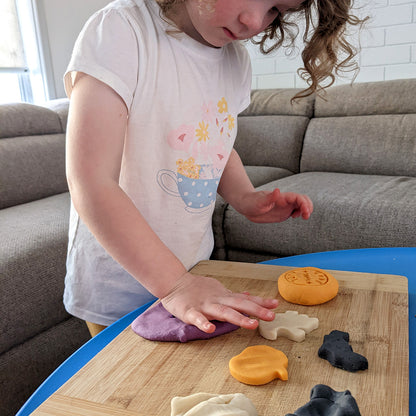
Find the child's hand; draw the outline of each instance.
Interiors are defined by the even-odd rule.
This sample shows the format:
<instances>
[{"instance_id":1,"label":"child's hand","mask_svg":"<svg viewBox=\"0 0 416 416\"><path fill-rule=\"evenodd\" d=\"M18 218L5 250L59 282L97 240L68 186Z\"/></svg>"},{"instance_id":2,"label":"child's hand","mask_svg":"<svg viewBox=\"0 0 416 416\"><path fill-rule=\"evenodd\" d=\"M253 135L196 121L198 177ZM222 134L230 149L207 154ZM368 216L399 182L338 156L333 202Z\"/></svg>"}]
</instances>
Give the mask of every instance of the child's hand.
<instances>
[{"instance_id":1,"label":"child's hand","mask_svg":"<svg viewBox=\"0 0 416 416\"><path fill-rule=\"evenodd\" d=\"M304 219L308 219L313 211L313 204L308 196L291 192L281 193L279 189L271 191L258 191L248 194L243 201L240 212L248 219L253 222L260 223L267 223L280 222L284 221L290 217L296 218L300 216Z\"/></svg>"},{"instance_id":2,"label":"child's hand","mask_svg":"<svg viewBox=\"0 0 416 416\"><path fill-rule=\"evenodd\" d=\"M234 293L227 289L218 281L212 278L185 273L168 295L161 299L162 303L166 309L176 317L186 323L194 325L204 332L211 333L215 331L215 325L208 321L213 320L225 321L248 329L255 329L258 325L258 321L243 315L245 314L259 318L263 320L270 321L274 319L275 313L269 309L277 308L278 302L276 299L265 299L260 297L252 296L246 293Z\"/></svg>"}]
</instances>

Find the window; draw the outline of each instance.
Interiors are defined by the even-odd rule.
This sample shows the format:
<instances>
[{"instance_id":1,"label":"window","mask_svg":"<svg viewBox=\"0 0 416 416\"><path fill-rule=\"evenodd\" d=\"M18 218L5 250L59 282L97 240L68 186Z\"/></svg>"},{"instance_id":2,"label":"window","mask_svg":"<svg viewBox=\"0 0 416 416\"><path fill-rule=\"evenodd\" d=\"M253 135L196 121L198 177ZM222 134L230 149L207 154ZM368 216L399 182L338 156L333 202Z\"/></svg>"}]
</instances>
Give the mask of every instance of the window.
<instances>
[{"instance_id":1,"label":"window","mask_svg":"<svg viewBox=\"0 0 416 416\"><path fill-rule=\"evenodd\" d=\"M46 101L48 97L41 69L35 13L35 9L33 4L33 0L0 0L0 33L1 39L6 39L6 42L0 42L0 103L22 101L31 103L35 102L40 103Z\"/></svg>"}]
</instances>

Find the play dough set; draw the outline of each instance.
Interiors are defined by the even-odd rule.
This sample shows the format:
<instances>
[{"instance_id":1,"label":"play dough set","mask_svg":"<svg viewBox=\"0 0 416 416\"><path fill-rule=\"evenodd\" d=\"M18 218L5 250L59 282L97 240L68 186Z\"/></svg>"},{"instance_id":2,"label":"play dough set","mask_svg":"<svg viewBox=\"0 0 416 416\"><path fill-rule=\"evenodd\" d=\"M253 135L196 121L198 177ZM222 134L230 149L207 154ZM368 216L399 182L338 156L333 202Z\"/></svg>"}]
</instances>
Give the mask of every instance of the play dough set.
<instances>
[{"instance_id":1,"label":"play dough set","mask_svg":"<svg viewBox=\"0 0 416 416\"><path fill-rule=\"evenodd\" d=\"M184 343L195 340L204 340L226 334L240 328L227 322L213 321L217 329L212 333L208 334L191 325L185 324L167 311L162 304L158 303L138 317L132 324L133 332L150 341L175 341ZM276 379L289 382L288 367L290 363L286 354L273 346L259 344L250 346L229 359L229 371L233 378L246 385L259 386L269 383ZM339 288L338 281L328 272L317 268L307 267L287 271L278 277L278 288L280 296L286 301L292 304L314 306L328 302L336 297ZM171 404L171 416L227 415L242 416L259 416L251 400L241 393L223 395L204 393L198 393L190 396L173 398ZM312 388L309 402L288 416L311 416L315 415L338 416L355 416L360 415L357 403L349 390L338 392L322 383ZM266 340L275 341L283 337L295 342L306 342L307 335L319 327L319 319L293 310L287 310L283 313L277 312L273 321L259 321L258 333ZM325 336L319 351L310 351L325 360L335 367L351 372L368 369L368 362L365 357L354 352L349 343L349 333L335 329Z\"/></svg>"}]
</instances>

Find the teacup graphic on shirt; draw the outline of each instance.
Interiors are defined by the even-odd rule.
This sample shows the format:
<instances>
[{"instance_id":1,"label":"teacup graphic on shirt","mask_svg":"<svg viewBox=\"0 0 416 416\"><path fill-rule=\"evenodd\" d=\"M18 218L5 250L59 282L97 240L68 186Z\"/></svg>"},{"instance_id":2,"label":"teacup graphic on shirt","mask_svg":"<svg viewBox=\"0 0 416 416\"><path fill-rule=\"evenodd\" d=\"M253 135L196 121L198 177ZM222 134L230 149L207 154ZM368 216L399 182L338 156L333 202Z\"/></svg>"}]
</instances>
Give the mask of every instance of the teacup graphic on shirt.
<instances>
[{"instance_id":1,"label":"teacup graphic on shirt","mask_svg":"<svg viewBox=\"0 0 416 416\"><path fill-rule=\"evenodd\" d=\"M163 169L158 172L157 180L160 187L171 196L181 197L184 202L186 210L190 212L199 212L208 208L215 202L217 189L220 179L216 169L211 165L197 165L192 157L185 161L177 160L177 173L171 170Z\"/></svg>"}]
</instances>

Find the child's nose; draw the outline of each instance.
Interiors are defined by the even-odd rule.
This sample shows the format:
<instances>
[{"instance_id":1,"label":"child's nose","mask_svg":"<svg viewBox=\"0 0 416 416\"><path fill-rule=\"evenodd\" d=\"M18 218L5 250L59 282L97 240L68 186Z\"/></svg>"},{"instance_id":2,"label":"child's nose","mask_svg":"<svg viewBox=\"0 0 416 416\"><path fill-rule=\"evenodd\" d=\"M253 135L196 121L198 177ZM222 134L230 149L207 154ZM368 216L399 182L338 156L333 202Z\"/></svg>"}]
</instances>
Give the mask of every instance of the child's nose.
<instances>
[{"instance_id":1,"label":"child's nose","mask_svg":"<svg viewBox=\"0 0 416 416\"><path fill-rule=\"evenodd\" d=\"M263 24L264 26L264 20L265 16L262 12L255 10L247 10L240 13L239 19L240 21L251 33L255 34L259 33L264 29Z\"/></svg>"}]
</instances>

